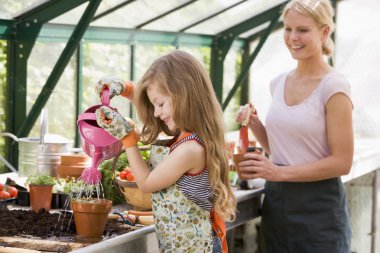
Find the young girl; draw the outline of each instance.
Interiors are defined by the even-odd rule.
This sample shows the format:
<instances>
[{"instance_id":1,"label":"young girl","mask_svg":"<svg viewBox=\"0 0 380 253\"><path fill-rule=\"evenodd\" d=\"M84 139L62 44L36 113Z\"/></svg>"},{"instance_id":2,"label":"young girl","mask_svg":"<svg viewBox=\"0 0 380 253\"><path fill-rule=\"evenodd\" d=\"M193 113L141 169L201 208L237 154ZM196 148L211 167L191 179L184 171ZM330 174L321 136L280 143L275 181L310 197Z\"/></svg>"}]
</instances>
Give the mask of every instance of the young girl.
<instances>
[{"instance_id":1,"label":"young girl","mask_svg":"<svg viewBox=\"0 0 380 253\"><path fill-rule=\"evenodd\" d=\"M122 85L118 82L100 82L98 88L99 94L106 85L113 95L121 94L134 99L138 115L144 125L141 136L148 143L154 142L160 133L164 131L167 135L176 136L175 142L171 145L169 155L151 172L141 157L137 144L138 137L133 128L133 124L125 119L119 114L106 107L101 107L97 112L98 124L112 135L122 140L127 153L130 166L135 176L138 187L145 192L152 192L152 206L154 214L156 231L161 252L222 252L221 238L225 232L224 220L230 221L234 219L236 202L228 181L228 171L227 150L224 137L222 111L214 92L211 82L204 68L196 59L186 52L176 50L156 60L146 72L139 83L133 96L127 90L131 90L131 84ZM226 249L225 242L222 249Z\"/></svg>"}]
</instances>

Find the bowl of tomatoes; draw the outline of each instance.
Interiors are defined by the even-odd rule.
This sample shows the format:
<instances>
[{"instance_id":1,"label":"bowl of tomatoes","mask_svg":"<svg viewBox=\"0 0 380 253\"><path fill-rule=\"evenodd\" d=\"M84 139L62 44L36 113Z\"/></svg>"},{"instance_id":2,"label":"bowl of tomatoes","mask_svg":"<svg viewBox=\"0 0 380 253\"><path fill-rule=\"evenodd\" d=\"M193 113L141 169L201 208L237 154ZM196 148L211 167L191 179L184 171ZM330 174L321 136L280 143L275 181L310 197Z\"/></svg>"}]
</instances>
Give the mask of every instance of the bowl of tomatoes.
<instances>
[{"instance_id":1,"label":"bowl of tomatoes","mask_svg":"<svg viewBox=\"0 0 380 253\"><path fill-rule=\"evenodd\" d=\"M0 209L5 209L12 205L15 205L17 196L18 195L18 191L15 187L7 185L0 183Z\"/></svg>"},{"instance_id":2,"label":"bowl of tomatoes","mask_svg":"<svg viewBox=\"0 0 380 253\"><path fill-rule=\"evenodd\" d=\"M152 210L151 193L145 193L139 189L136 183L135 178L130 168L126 166L119 174L115 179L115 181L124 197L127 203L133 206L135 210L141 210L145 211Z\"/></svg>"}]
</instances>

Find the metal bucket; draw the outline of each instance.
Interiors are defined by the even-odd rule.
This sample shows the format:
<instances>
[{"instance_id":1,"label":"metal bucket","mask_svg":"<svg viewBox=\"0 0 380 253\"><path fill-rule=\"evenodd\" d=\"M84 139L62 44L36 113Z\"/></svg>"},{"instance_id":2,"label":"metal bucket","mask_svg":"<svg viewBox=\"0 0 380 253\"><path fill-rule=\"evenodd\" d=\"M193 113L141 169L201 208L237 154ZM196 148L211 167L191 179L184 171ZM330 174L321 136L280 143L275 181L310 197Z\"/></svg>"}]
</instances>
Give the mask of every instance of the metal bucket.
<instances>
[{"instance_id":1,"label":"metal bucket","mask_svg":"<svg viewBox=\"0 0 380 253\"><path fill-rule=\"evenodd\" d=\"M58 135L47 134L44 138L44 143L41 143L41 138L36 137L18 138L14 135L9 133L1 133L0 135L10 137L14 140L18 142L19 148L18 175L22 177L31 175L36 174L48 174L52 176L57 176L57 168L61 161L61 155L68 154L71 152L73 141L65 139Z\"/></svg>"},{"instance_id":2,"label":"metal bucket","mask_svg":"<svg viewBox=\"0 0 380 253\"><path fill-rule=\"evenodd\" d=\"M22 177L37 174L47 174L53 176L57 176L57 168L61 161L61 155L67 154L71 151L73 142L61 136L52 134L47 134L48 130L48 114L46 109L43 109L41 113L41 133L40 138L34 137L19 138L10 133L0 133L0 136L7 136L18 142L19 148L18 170L18 174Z\"/></svg>"}]
</instances>

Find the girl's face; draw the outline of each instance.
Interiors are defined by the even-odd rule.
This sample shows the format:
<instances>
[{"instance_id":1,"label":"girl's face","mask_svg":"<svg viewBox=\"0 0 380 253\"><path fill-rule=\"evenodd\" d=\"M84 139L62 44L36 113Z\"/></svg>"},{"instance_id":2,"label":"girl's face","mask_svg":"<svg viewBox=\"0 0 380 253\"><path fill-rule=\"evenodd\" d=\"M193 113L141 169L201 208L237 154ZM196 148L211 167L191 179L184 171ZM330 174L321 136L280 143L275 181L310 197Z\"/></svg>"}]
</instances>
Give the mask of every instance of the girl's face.
<instances>
[{"instance_id":1,"label":"girl's face","mask_svg":"<svg viewBox=\"0 0 380 253\"><path fill-rule=\"evenodd\" d=\"M327 39L328 33L327 27L320 29L312 18L290 8L284 17L284 39L285 43L289 50L293 58L297 60L304 60L309 59L316 56L322 56L322 46L323 42Z\"/></svg>"},{"instance_id":2,"label":"girl's face","mask_svg":"<svg viewBox=\"0 0 380 253\"><path fill-rule=\"evenodd\" d=\"M171 131L175 131L177 128L172 116L173 114L173 108L172 99L169 95L165 94L160 90L158 85L156 84L152 84L154 85L149 86L147 90L147 94L149 98L150 101L154 107L154 116L161 119L167 126Z\"/></svg>"}]
</instances>

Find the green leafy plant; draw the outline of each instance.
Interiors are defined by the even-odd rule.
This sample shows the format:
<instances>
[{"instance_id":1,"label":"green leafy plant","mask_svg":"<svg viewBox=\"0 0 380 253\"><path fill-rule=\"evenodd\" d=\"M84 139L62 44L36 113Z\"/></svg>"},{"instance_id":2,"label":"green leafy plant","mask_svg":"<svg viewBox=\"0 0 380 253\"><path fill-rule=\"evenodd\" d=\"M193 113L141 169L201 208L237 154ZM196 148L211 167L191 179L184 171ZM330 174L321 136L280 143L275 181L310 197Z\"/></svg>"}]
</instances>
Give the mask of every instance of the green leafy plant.
<instances>
[{"instance_id":1,"label":"green leafy plant","mask_svg":"<svg viewBox=\"0 0 380 253\"><path fill-rule=\"evenodd\" d=\"M82 199L89 199L93 195L96 190L94 185L90 185L85 183L83 180L73 178L69 180L61 181L61 184L63 184L63 192L70 195L72 199L73 198L78 199L84 198Z\"/></svg>"},{"instance_id":2,"label":"green leafy plant","mask_svg":"<svg viewBox=\"0 0 380 253\"><path fill-rule=\"evenodd\" d=\"M27 177L26 182L27 185L55 185L57 182L55 178L51 176L47 175L32 175Z\"/></svg>"}]
</instances>

